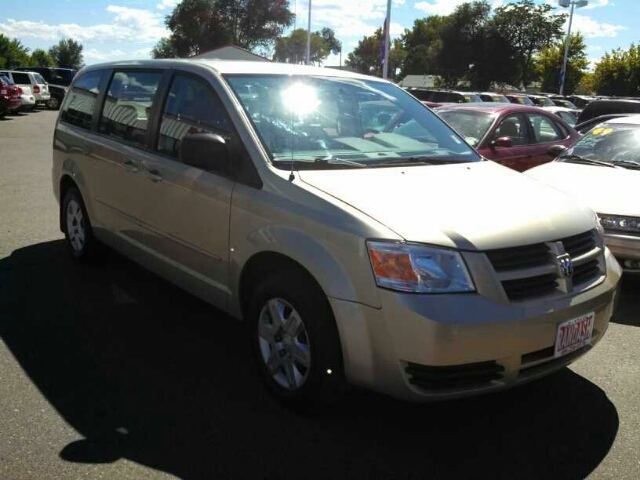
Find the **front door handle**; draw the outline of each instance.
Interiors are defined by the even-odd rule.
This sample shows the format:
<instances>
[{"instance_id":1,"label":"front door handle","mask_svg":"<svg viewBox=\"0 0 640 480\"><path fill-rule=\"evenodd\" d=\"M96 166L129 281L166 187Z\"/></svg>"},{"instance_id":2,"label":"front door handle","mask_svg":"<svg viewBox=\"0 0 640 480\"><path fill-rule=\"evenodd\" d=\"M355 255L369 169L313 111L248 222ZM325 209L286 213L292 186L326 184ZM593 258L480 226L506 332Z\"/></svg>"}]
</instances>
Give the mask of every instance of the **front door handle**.
<instances>
[{"instance_id":1,"label":"front door handle","mask_svg":"<svg viewBox=\"0 0 640 480\"><path fill-rule=\"evenodd\" d=\"M162 177L160 173L157 169L147 169L146 171L146 175L154 182L158 182L162 181Z\"/></svg>"},{"instance_id":2,"label":"front door handle","mask_svg":"<svg viewBox=\"0 0 640 480\"><path fill-rule=\"evenodd\" d=\"M135 173L139 171L138 165L134 162L132 160L126 159L123 164L125 169L130 172Z\"/></svg>"}]
</instances>

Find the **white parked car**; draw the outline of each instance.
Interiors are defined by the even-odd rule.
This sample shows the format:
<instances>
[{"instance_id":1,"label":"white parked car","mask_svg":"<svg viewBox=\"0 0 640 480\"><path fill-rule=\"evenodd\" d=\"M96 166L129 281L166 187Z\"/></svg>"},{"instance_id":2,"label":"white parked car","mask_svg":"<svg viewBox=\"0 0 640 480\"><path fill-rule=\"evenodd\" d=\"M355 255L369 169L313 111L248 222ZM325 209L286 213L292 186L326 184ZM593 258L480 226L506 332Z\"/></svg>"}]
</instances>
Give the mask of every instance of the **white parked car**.
<instances>
[{"instance_id":1,"label":"white parked car","mask_svg":"<svg viewBox=\"0 0 640 480\"><path fill-rule=\"evenodd\" d=\"M630 273L640 273L640 199L636 194L636 189L640 181L640 114L626 117L614 118L600 124L591 130L570 149L558 146L552 148L559 157L554 161L526 171L526 174L571 195L597 212L605 232L605 243L623 267L624 271Z\"/></svg>"},{"instance_id":2,"label":"white parked car","mask_svg":"<svg viewBox=\"0 0 640 480\"><path fill-rule=\"evenodd\" d=\"M50 95L47 82L44 79L39 73L35 72L11 71L0 71L0 75L6 76L11 80L19 87L23 89L23 93L33 96L36 104L41 104L46 105L50 99Z\"/></svg>"},{"instance_id":3,"label":"white parked car","mask_svg":"<svg viewBox=\"0 0 640 480\"><path fill-rule=\"evenodd\" d=\"M35 99L32 94L29 87L17 87L15 84L8 76L0 74L0 79L5 83L12 86L16 86L20 91L19 97L21 101L20 105L14 108L8 110L15 112L22 109L25 110L32 110L36 105Z\"/></svg>"}]
</instances>

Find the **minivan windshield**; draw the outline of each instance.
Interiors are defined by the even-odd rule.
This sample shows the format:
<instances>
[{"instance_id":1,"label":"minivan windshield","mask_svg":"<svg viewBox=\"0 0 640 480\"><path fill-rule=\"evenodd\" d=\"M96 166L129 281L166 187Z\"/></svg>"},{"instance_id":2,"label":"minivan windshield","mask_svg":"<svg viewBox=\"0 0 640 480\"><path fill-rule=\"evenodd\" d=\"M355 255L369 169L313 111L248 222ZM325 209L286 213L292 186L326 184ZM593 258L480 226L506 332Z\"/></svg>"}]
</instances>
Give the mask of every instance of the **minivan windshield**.
<instances>
[{"instance_id":1,"label":"minivan windshield","mask_svg":"<svg viewBox=\"0 0 640 480\"><path fill-rule=\"evenodd\" d=\"M480 157L462 139L434 114L411 96L396 86L381 81L315 76L264 75L237 75L224 76L251 120L274 164L281 166L295 162L308 162L307 168L324 168L328 165L346 167L371 166L386 164L399 164L416 160L439 162L462 162L479 161Z\"/></svg>"}]
</instances>

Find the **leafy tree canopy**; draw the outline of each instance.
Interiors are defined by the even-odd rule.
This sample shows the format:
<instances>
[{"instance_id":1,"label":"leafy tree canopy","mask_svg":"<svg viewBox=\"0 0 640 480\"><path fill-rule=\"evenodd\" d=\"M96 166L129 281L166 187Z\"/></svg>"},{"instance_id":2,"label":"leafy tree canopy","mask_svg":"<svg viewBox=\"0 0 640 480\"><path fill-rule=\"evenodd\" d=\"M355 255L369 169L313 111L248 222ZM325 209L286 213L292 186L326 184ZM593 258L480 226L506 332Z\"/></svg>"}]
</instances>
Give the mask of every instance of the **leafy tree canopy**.
<instances>
[{"instance_id":1,"label":"leafy tree canopy","mask_svg":"<svg viewBox=\"0 0 640 480\"><path fill-rule=\"evenodd\" d=\"M52 46L49 50L49 54L57 67L66 68L80 69L84 65L83 54L82 55L83 48L82 44L70 38L66 38L59 41L57 45Z\"/></svg>"},{"instance_id":2,"label":"leafy tree canopy","mask_svg":"<svg viewBox=\"0 0 640 480\"><path fill-rule=\"evenodd\" d=\"M278 38L275 45L274 60L287 63L296 63L300 64L305 62L306 58L307 30L303 29L296 29L288 36ZM340 52L341 48L341 43L335 38L335 34L333 30L329 28L324 28L320 31L312 32L310 42L310 61L314 64L318 64L327 58L331 53L336 54Z\"/></svg>"}]
</instances>

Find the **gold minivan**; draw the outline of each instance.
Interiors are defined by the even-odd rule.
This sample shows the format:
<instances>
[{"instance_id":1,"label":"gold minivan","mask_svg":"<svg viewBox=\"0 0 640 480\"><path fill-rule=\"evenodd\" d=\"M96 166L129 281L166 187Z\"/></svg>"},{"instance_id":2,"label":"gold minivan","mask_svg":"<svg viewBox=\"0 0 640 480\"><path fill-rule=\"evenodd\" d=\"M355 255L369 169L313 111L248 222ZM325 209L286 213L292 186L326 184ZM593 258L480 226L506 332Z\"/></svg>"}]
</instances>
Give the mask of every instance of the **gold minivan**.
<instances>
[{"instance_id":1,"label":"gold minivan","mask_svg":"<svg viewBox=\"0 0 640 480\"><path fill-rule=\"evenodd\" d=\"M284 403L302 403L335 397L345 384L358 385L406 400L429 400L478 394L520 384L558 370L591 349L604 335L613 312L621 269L603 243L602 231L594 212L556 190L480 157L459 135L411 95L389 82L339 70L263 62L188 60L154 60L103 64L86 67L76 77L58 115L53 148L53 187L60 204L60 223L73 257L81 261L95 258L105 244L249 325L250 340L261 375L272 392Z\"/></svg>"}]
</instances>

